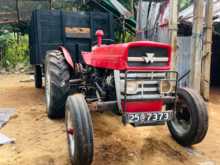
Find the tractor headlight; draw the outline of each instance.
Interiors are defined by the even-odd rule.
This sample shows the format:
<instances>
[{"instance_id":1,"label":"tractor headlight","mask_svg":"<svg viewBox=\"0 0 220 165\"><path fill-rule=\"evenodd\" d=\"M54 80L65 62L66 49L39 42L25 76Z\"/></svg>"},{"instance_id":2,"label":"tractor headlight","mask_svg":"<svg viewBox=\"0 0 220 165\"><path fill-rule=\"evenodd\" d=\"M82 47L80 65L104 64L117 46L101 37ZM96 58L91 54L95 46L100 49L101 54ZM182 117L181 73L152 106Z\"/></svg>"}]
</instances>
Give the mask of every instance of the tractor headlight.
<instances>
[{"instance_id":1,"label":"tractor headlight","mask_svg":"<svg viewBox=\"0 0 220 165\"><path fill-rule=\"evenodd\" d=\"M136 94L138 89L138 82L136 81L127 81L127 85L126 94ZM124 85L125 81L123 80L121 80L121 85L120 83L121 87L121 92L124 92L125 90L125 83Z\"/></svg>"},{"instance_id":2,"label":"tractor headlight","mask_svg":"<svg viewBox=\"0 0 220 165\"><path fill-rule=\"evenodd\" d=\"M166 94L171 93L175 91L175 82L173 82L169 80L162 80L160 83L160 93L162 93Z\"/></svg>"}]
</instances>

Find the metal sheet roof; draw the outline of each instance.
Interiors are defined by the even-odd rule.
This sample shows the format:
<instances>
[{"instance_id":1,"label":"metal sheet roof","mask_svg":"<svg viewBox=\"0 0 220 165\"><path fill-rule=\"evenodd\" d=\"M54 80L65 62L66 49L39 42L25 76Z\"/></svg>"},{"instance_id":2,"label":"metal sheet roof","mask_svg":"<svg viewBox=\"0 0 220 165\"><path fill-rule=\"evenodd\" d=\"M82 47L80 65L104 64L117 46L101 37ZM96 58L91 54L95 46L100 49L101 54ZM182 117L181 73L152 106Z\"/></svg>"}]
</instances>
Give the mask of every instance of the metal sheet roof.
<instances>
[{"instance_id":1,"label":"metal sheet roof","mask_svg":"<svg viewBox=\"0 0 220 165\"><path fill-rule=\"evenodd\" d=\"M179 17L180 19L185 21L192 22L193 20L193 10L194 6L193 4L191 5L187 8L183 10L179 13ZM213 16L215 17L214 21L216 22L220 22L220 0L214 0L213 3L214 3L213 8ZM205 14L205 7L204 9L204 16ZM206 3L207 2L204 2L204 6Z\"/></svg>"}]
</instances>

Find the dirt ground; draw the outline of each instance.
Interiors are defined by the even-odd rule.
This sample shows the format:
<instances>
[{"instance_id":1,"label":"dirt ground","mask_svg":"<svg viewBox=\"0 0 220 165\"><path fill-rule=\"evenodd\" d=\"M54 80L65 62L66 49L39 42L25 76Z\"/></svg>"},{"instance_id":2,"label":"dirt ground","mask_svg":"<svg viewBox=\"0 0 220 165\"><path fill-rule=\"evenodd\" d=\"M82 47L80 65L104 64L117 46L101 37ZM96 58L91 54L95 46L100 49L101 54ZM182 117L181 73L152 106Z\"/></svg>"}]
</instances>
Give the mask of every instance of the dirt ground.
<instances>
[{"instance_id":1,"label":"dirt ground","mask_svg":"<svg viewBox=\"0 0 220 165\"><path fill-rule=\"evenodd\" d=\"M209 128L208 135L202 143L191 148L184 148L179 145L172 139L166 126L134 128L131 126L123 126L118 116L115 116L110 113L93 113L94 133L95 139L94 158L93 165L181 165L215 165L220 164L220 89L213 89L210 103L209 104ZM11 119L0 131L11 138L15 138L15 143L0 146L0 165L68 165L69 163L64 122L64 120L53 121L48 119L45 111L44 96L44 89L39 90L34 88L33 82L29 82L30 76L28 75L18 74L20 75L0 75L0 108L6 107L9 108L16 108L16 113Z\"/></svg>"}]
</instances>

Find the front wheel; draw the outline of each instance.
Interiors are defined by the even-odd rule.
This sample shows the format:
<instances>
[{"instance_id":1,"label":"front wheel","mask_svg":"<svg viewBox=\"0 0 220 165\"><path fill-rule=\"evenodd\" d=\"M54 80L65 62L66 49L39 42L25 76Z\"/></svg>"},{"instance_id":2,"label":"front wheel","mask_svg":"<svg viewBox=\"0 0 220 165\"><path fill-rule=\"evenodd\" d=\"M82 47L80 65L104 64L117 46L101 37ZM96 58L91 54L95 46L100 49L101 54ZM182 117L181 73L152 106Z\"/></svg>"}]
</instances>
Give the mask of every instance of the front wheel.
<instances>
[{"instance_id":1,"label":"front wheel","mask_svg":"<svg viewBox=\"0 0 220 165\"><path fill-rule=\"evenodd\" d=\"M88 106L83 95L79 94L74 94L76 95L69 96L66 103L65 119L67 135L68 145L70 158L73 165L89 165L92 163L93 157L93 130L91 117L90 115Z\"/></svg>"},{"instance_id":2,"label":"front wheel","mask_svg":"<svg viewBox=\"0 0 220 165\"><path fill-rule=\"evenodd\" d=\"M190 146L201 142L204 138L207 132L208 128L208 113L207 108L204 101L203 100L200 95L199 95L192 90L188 88L181 88L177 90L177 102L174 114L174 116L173 120L169 121L167 124L173 138L180 144L184 146Z\"/></svg>"}]
</instances>

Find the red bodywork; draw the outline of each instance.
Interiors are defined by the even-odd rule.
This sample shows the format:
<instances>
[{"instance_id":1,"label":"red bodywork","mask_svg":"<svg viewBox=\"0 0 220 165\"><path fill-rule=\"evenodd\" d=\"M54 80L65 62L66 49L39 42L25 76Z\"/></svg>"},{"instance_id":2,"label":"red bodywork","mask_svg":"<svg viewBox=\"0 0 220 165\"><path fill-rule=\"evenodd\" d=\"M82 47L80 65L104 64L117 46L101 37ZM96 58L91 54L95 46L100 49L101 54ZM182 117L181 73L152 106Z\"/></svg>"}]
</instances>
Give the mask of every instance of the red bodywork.
<instances>
[{"instance_id":1,"label":"red bodywork","mask_svg":"<svg viewBox=\"0 0 220 165\"><path fill-rule=\"evenodd\" d=\"M133 42L121 44L104 45L94 46L91 52L82 52L82 56L86 64L97 68L103 68L115 70L120 70L141 71L145 70L148 71L166 71L170 70L171 66L171 46L167 44L153 42L147 41L140 41L136 42ZM128 66L127 62L128 60L128 50L132 47L151 47L164 48L168 50L168 57L169 59L167 65L162 67L132 67ZM162 107L164 103L163 100L146 100L144 101L126 102L126 112L150 112L161 111ZM123 101L122 102L122 106L125 110Z\"/></svg>"},{"instance_id":2,"label":"red bodywork","mask_svg":"<svg viewBox=\"0 0 220 165\"><path fill-rule=\"evenodd\" d=\"M160 111L164 103L162 100L153 100L149 101L140 101L126 102L126 112L153 112ZM124 107L124 103L122 100L122 105L123 109L125 109Z\"/></svg>"},{"instance_id":3,"label":"red bodywork","mask_svg":"<svg viewBox=\"0 0 220 165\"><path fill-rule=\"evenodd\" d=\"M70 54L66 48L62 46L61 45L58 49L61 51L62 51L63 54L65 58L67 63L74 69L74 63L73 62Z\"/></svg>"},{"instance_id":4,"label":"red bodywork","mask_svg":"<svg viewBox=\"0 0 220 165\"><path fill-rule=\"evenodd\" d=\"M144 70L148 71L152 70L156 71L163 70L170 70L171 58L171 46L167 44L160 43L147 41L141 41L137 42L133 42L121 44L103 45L99 47L93 47L92 51L90 52L82 52L82 55L85 62L88 65L99 68L103 68L117 70ZM168 56L169 60L167 66L159 67L130 67L127 65L128 55L128 49L132 47L151 47L166 48L168 51Z\"/></svg>"}]
</instances>

